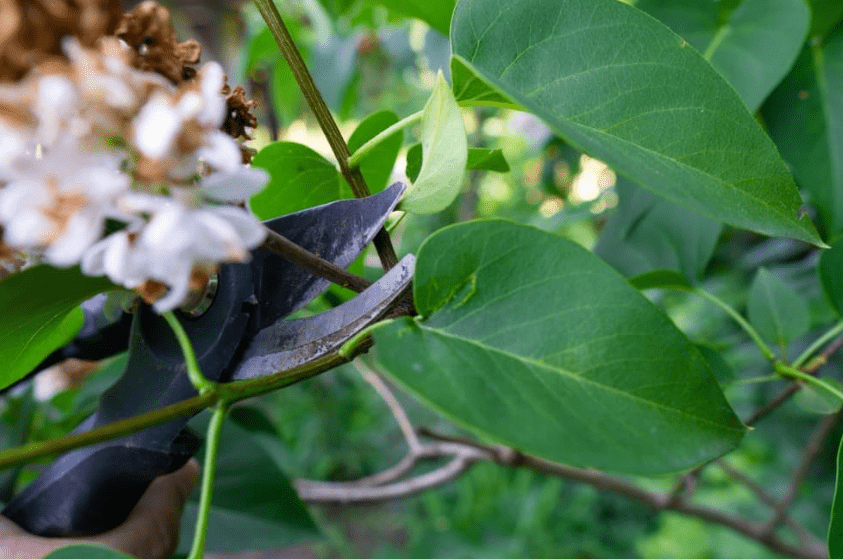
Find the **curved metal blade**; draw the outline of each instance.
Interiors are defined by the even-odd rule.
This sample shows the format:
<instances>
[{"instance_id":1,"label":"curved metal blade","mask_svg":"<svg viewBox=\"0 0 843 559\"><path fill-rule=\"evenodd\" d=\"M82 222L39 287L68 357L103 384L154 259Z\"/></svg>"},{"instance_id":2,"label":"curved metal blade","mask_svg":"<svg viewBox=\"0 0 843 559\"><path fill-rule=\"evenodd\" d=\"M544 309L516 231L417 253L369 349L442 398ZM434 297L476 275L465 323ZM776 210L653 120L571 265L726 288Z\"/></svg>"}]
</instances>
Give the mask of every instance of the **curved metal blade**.
<instances>
[{"instance_id":1,"label":"curved metal blade","mask_svg":"<svg viewBox=\"0 0 843 559\"><path fill-rule=\"evenodd\" d=\"M414 269L415 260L412 255L407 255L392 269L379 280L352 300L330 310L311 317L301 319L277 322L261 330L248 345L239 365L233 372L231 380L241 380L254 378L290 369L318 359L335 351L363 329L381 318L410 287Z\"/></svg>"},{"instance_id":2,"label":"curved metal blade","mask_svg":"<svg viewBox=\"0 0 843 559\"><path fill-rule=\"evenodd\" d=\"M366 198L339 201L277 218L265 224L298 245L343 268L350 265L380 230L406 189L404 183L396 183L379 193ZM314 275L281 257L259 248L254 253L253 264L259 268L256 293L260 302L255 328L259 330L300 309L330 285L329 281Z\"/></svg>"}]
</instances>

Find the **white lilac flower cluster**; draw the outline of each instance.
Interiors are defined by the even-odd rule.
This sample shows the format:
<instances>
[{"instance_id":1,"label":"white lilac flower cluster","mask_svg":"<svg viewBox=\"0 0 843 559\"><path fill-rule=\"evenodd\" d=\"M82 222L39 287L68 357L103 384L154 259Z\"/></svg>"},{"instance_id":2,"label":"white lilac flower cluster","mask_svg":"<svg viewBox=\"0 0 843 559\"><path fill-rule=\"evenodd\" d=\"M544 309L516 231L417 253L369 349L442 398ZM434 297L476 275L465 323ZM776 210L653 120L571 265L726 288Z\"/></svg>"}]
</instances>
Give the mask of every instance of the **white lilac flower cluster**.
<instances>
[{"instance_id":1,"label":"white lilac flower cluster","mask_svg":"<svg viewBox=\"0 0 843 559\"><path fill-rule=\"evenodd\" d=\"M105 275L117 284L149 294L149 285L157 286L155 307L159 312L177 307L224 261L247 261L250 249L263 242L264 227L244 208L224 203L248 198L267 184L266 172L244 165L240 143L221 130L227 112L225 75L217 63L205 63L194 78L177 86L160 74L132 68L130 48L115 37L105 37L95 50L83 47L75 38L66 38L63 47L68 62L40 66L18 82L0 84L0 220L2 243L60 268L79 264L86 275Z\"/></svg>"}]
</instances>

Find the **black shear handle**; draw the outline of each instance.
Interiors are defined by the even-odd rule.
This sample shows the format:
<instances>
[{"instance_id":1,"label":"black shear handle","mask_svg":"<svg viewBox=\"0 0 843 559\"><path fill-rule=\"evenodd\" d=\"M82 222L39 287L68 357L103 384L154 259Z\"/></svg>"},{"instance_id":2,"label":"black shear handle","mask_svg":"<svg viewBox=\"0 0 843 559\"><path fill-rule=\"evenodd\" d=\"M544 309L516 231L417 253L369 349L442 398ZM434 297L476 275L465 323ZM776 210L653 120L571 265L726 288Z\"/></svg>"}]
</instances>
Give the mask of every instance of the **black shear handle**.
<instances>
[{"instance_id":1,"label":"black shear handle","mask_svg":"<svg viewBox=\"0 0 843 559\"><path fill-rule=\"evenodd\" d=\"M55 470L56 474L38 485L34 490L22 493L3 511L4 515L29 532L46 537L63 537L86 536L105 532L122 523L128 516L150 484L157 476L175 471L184 465L201 445L201 439L185 428L175 440L168 451L134 447L122 444L112 444L86 448L64 456L63 467Z\"/></svg>"}]
</instances>

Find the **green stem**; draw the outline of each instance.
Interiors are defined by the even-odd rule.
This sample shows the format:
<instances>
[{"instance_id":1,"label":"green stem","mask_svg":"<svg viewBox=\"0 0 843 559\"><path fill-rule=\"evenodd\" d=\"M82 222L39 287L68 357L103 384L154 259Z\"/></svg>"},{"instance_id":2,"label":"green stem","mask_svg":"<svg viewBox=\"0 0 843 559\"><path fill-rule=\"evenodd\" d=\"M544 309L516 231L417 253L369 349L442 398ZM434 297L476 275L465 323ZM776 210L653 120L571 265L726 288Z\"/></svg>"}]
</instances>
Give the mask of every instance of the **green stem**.
<instances>
[{"instance_id":1,"label":"green stem","mask_svg":"<svg viewBox=\"0 0 843 559\"><path fill-rule=\"evenodd\" d=\"M775 364L775 371L783 376L797 379L812 385L833 395L843 402L843 392L825 382L821 379L803 372L791 366L779 362Z\"/></svg>"},{"instance_id":2,"label":"green stem","mask_svg":"<svg viewBox=\"0 0 843 559\"><path fill-rule=\"evenodd\" d=\"M738 323L741 328L745 331L758 347L764 357L772 362L776 362L776 355L763 340L754 328L736 311L726 303L714 295L698 288L691 291L706 299L720 307L732 318Z\"/></svg>"},{"instance_id":3,"label":"green stem","mask_svg":"<svg viewBox=\"0 0 843 559\"><path fill-rule=\"evenodd\" d=\"M832 339L843 333L843 322L840 322L820 337L804 351L799 356L792 364L792 367L799 369L807 362L809 358Z\"/></svg>"},{"instance_id":4,"label":"green stem","mask_svg":"<svg viewBox=\"0 0 843 559\"><path fill-rule=\"evenodd\" d=\"M213 491L217 457L223 424L229 408L228 404L224 402L218 402L214 409L207 433L205 457L202 475L202 483L200 500L193 543L188 559L202 559L204 552Z\"/></svg>"},{"instance_id":5,"label":"green stem","mask_svg":"<svg viewBox=\"0 0 843 559\"><path fill-rule=\"evenodd\" d=\"M189 379L200 395L212 392L216 390L216 383L208 380L202 373L190 340L186 332L181 324L172 311L167 311L162 314L176 336L185 359L186 366Z\"/></svg>"},{"instance_id":6,"label":"green stem","mask_svg":"<svg viewBox=\"0 0 843 559\"><path fill-rule=\"evenodd\" d=\"M423 115L424 111L419 111L408 116L384 130L358 148L348 159L348 163L351 168L357 167L362 159L373 149L378 145L403 129L421 120Z\"/></svg>"},{"instance_id":7,"label":"green stem","mask_svg":"<svg viewBox=\"0 0 843 559\"><path fill-rule=\"evenodd\" d=\"M301 90L335 155L341 171L355 196L359 198L368 196L370 192L361 171L349 166L349 149L331 113L319 91L304 61L272 0L253 0L275 39ZM375 237L374 243L384 268L388 270L397 265L398 260L388 234L382 229Z\"/></svg>"}]
</instances>

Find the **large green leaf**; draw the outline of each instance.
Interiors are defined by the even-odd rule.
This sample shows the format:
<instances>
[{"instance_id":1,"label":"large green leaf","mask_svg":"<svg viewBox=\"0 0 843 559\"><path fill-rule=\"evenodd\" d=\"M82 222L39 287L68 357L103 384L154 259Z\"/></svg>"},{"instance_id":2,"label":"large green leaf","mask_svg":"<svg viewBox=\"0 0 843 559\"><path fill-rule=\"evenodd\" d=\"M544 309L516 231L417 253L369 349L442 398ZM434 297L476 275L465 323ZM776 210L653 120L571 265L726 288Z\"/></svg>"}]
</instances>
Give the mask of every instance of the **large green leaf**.
<instances>
[{"instance_id":1,"label":"large green leaf","mask_svg":"<svg viewBox=\"0 0 843 559\"><path fill-rule=\"evenodd\" d=\"M774 146L730 85L693 49L667 27L637 9L616 0L464 0L458 4L452 23L453 54L504 95L544 119L558 134L642 186L688 208L733 225L771 235L788 236L820 245L821 241L808 217L796 217L802 201L789 172Z\"/></svg>"},{"instance_id":2,"label":"large green leaf","mask_svg":"<svg viewBox=\"0 0 843 559\"><path fill-rule=\"evenodd\" d=\"M705 216L690 211L638 187L626 179L620 177L615 187L619 197L619 205L601 233L595 252L623 274L629 277L660 269L678 271L694 283L700 279L714 251L721 228L721 224Z\"/></svg>"},{"instance_id":3,"label":"large green leaf","mask_svg":"<svg viewBox=\"0 0 843 559\"><path fill-rule=\"evenodd\" d=\"M756 111L764 100L787 73L798 55L809 29L810 10L803 0L744 0L724 18L719 14L719 4L708 0L641 0L636 7L656 17L698 49L737 91L752 112Z\"/></svg>"},{"instance_id":4,"label":"large green leaf","mask_svg":"<svg viewBox=\"0 0 843 559\"><path fill-rule=\"evenodd\" d=\"M217 467L207 541L207 550L222 553L247 550L274 549L319 537L320 533L297 494L277 465L260 444L254 441L250 433L228 420L224 425L217 462ZM199 493L198 489L188 502L182 520L180 551L187 552L194 533ZM201 431L207 426L207 418L204 413L190 424Z\"/></svg>"},{"instance_id":5,"label":"large green leaf","mask_svg":"<svg viewBox=\"0 0 843 559\"><path fill-rule=\"evenodd\" d=\"M466 164L466 170L475 170L490 171L502 173L507 173L510 169L509 165L501 149L473 148L469 148ZM415 181L418 177L422 167L423 159L422 145L418 143L411 146L407 152L405 173L411 181Z\"/></svg>"},{"instance_id":6,"label":"large green leaf","mask_svg":"<svg viewBox=\"0 0 843 559\"><path fill-rule=\"evenodd\" d=\"M399 152L403 143L403 131L400 130L376 146L361 159L359 166L371 193L376 193L381 191L387 186ZM360 123L348 140L349 150L353 153L368 141L390 126L398 122L398 117L394 112L385 110L372 114Z\"/></svg>"},{"instance_id":7,"label":"large green leaf","mask_svg":"<svg viewBox=\"0 0 843 559\"><path fill-rule=\"evenodd\" d=\"M441 211L449 206L460 192L468 155L467 139L462 115L451 90L440 70L434 90L424 109L421 124L421 141L423 160L418 176L401 201L401 209L413 213L427 214Z\"/></svg>"},{"instance_id":8,"label":"large green leaf","mask_svg":"<svg viewBox=\"0 0 843 559\"><path fill-rule=\"evenodd\" d=\"M450 417L489 438L551 460L616 471L652 474L689 468L731 450L740 440L745 430L726 401L706 361L670 320L599 258L574 243L534 228L497 219L450 226L432 235L419 250L413 293L421 318L398 320L374 332L379 358L386 371L401 385Z\"/></svg>"},{"instance_id":9,"label":"large green leaf","mask_svg":"<svg viewBox=\"0 0 843 559\"><path fill-rule=\"evenodd\" d=\"M82 326L83 316L78 306L84 301L101 292L118 288L104 278L93 278L82 275L78 267L63 270L42 265L27 269L0 281L0 349L4 367L0 368L0 388L8 386L26 375L53 351L71 341Z\"/></svg>"},{"instance_id":10,"label":"large green leaf","mask_svg":"<svg viewBox=\"0 0 843 559\"><path fill-rule=\"evenodd\" d=\"M760 268L750 288L747 310L750 321L762 337L779 345L784 350L791 341L807 332L810 326L810 314L807 300L778 276L764 268Z\"/></svg>"},{"instance_id":11,"label":"large green leaf","mask_svg":"<svg viewBox=\"0 0 843 559\"><path fill-rule=\"evenodd\" d=\"M270 181L264 189L250 199L250 208L259 218L264 220L334 201L346 196L347 187L339 172L334 165L312 149L301 144L290 142L276 142L262 149L252 160L253 166L265 169L270 175Z\"/></svg>"},{"instance_id":12,"label":"large green leaf","mask_svg":"<svg viewBox=\"0 0 843 559\"><path fill-rule=\"evenodd\" d=\"M763 113L771 135L785 158L791 166L798 183L808 192L809 202L817 207L827 230L826 237L831 237L843 230L843 26L838 26L823 42L804 49L791 73L765 104Z\"/></svg>"}]
</instances>

